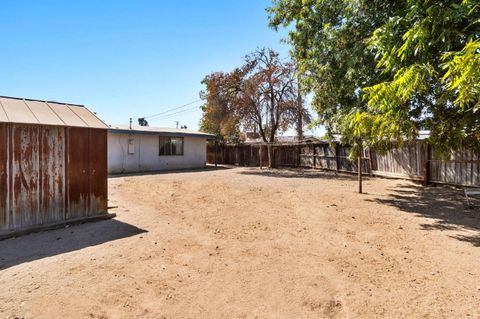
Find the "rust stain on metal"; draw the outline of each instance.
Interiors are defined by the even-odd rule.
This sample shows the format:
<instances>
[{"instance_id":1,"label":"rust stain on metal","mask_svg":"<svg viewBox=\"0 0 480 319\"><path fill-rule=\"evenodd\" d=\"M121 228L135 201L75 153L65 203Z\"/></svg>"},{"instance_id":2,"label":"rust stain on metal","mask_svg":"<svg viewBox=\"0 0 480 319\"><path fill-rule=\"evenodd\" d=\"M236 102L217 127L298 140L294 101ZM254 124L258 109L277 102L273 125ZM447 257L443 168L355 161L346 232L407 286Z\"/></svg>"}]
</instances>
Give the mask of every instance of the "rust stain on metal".
<instances>
[{"instance_id":1,"label":"rust stain on metal","mask_svg":"<svg viewBox=\"0 0 480 319\"><path fill-rule=\"evenodd\" d=\"M8 225L8 161L8 129L7 124L0 123L0 230L7 229Z\"/></svg>"},{"instance_id":2,"label":"rust stain on metal","mask_svg":"<svg viewBox=\"0 0 480 319\"><path fill-rule=\"evenodd\" d=\"M94 215L107 210L107 199L106 195L108 191L107 183L108 177L108 162L106 148L107 150L107 131L98 129L90 129L90 139L91 143L89 143L90 166L90 179L89 177L90 185L90 215ZM93 140L97 141L96 143L92 143Z\"/></svg>"},{"instance_id":3,"label":"rust stain on metal","mask_svg":"<svg viewBox=\"0 0 480 319\"><path fill-rule=\"evenodd\" d=\"M89 145L89 131L84 129L71 127L67 129L68 139L68 175L69 179L68 188L68 218L87 217L89 209L88 205L89 191Z\"/></svg>"},{"instance_id":4,"label":"rust stain on metal","mask_svg":"<svg viewBox=\"0 0 480 319\"><path fill-rule=\"evenodd\" d=\"M58 126L0 123L0 232L19 230L34 226L51 224L74 219L107 214L107 131L101 129L79 128L70 128Z\"/></svg>"},{"instance_id":5,"label":"rust stain on metal","mask_svg":"<svg viewBox=\"0 0 480 319\"><path fill-rule=\"evenodd\" d=\"M13 228L25 227L42 223L42 219L39 213L39 178L38 174L39 170L38 137L38 133L39 127L35 126L21 125L13 125L13 169L12 173L13 185L13 203L11 203L13 216Z\"/></svg>"},{"instance_id":6,"label":"rust stain on metal","mask_svg":"<svg viewBox=\"0 0 480 319\"><path fill-rule=\"evenodd\" d=\"M42 211L47 212L46 217L46 222L52 222L60 220L64 217L64 194L65 194L63 181L65 177L64 166L65 159L64 144L64 129L57 127L45 127L42 131L40 142L40 162L41 200Z\"/></svg>"}]
</instances>

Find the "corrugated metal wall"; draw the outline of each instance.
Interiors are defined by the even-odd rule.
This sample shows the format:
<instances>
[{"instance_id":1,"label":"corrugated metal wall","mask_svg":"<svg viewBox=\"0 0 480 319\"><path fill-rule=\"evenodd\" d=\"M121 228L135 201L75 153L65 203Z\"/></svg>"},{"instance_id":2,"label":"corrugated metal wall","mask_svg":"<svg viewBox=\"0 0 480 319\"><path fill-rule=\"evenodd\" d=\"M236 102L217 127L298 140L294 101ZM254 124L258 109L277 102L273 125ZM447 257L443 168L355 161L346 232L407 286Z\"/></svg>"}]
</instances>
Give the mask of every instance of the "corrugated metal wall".
<instances>
[{"instance_id":1,"label":"corrugated metal wall","mask_svg":"<svg viewBox=\"0 0 480 319\"><path fill-rule=\"evenodd\" d=\"M8 217L7 213L9 205L8 206L9 183L8 174L9 164L8 157L9 131L7 125L3 124L0 124L0 231L8 226Z\"/></svg>"},{"instance_id":2,"label":"corrugated metal wall","mask_svg":"<svg viewBox=\"0 0 480 319\"><path fill-rule=\"evenodd\" d=\"M67 219L87 217L94 216L107 211L107 181L108 177L107 158L107 131L100 129L68 128L68 136L67 151L68 155L67 170L68 174L67 185L68 192Z\"/></svg>"},{"instance_id":3,"label":"corrugated metal wall","mask_svg":"<svg viewBox=\"0 0 480 319\"><path fill-rule=\"evenodd\" d=\"M107 212L107 130L83 128L68 128L56 126L30 125L0 123L0 231L14 231L40 225L45 225L88 216L103 214Z\"/></svg>"}]
</instances>

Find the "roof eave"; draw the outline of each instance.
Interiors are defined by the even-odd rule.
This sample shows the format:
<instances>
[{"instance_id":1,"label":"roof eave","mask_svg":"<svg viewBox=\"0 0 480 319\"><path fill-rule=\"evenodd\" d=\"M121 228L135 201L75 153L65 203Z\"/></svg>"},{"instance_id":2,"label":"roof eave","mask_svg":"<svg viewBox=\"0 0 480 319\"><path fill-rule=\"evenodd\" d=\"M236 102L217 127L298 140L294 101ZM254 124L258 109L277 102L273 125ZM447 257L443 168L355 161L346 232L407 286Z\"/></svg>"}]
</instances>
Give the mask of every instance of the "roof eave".
<instances>
[{"instance_id":1,"label":"roof eave","mask_svg":"<svg viewBox=\"0 0 480 319\"><path fill-rule=\"evenodd\" d=\"M141 131L137 130L121 129L109 128L108 131L115 134L119 134L140 135L149 135L160 136L183 137L192 137L209 139L215 139L215 135L206 133L197 133L183 132L185 133L179 132L172 132L150 131Z\"/></svg>"}]
</instances>

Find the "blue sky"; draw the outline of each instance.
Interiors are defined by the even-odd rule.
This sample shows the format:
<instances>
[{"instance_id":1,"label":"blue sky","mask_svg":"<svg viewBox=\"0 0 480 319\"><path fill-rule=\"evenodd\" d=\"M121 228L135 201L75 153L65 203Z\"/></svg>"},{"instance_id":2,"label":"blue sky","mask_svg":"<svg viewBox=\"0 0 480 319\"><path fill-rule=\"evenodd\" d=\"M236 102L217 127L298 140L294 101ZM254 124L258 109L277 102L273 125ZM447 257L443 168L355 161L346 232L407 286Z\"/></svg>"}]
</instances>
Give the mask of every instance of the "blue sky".
<instances>
[{"instance_id":1,"label":"blue sky","mask_svg":"<svg viewBox=\"0 0 480 319\"><path fill-rule=\"evenodd\" d=\"M197 1L192 0L176 1L131 0L75 1L44 0L40 1L3 0L0 15L0 57L2 73L0 80L0 95L62 101L87 105L108 123L127 124L130 117L134 118L151 115L198 99L202 78L213 71L227 71L241 64L243 56L259 47L272 47L284 56L288 56L288 46L280 42L285 33L277 33L268 28L265 8L270 4L270 0L255 0L227 1L223 0ZM151 120L150 126L173 127L176 120L192 129L197 129L201 110Z\"/></svg>"}]
</instances>

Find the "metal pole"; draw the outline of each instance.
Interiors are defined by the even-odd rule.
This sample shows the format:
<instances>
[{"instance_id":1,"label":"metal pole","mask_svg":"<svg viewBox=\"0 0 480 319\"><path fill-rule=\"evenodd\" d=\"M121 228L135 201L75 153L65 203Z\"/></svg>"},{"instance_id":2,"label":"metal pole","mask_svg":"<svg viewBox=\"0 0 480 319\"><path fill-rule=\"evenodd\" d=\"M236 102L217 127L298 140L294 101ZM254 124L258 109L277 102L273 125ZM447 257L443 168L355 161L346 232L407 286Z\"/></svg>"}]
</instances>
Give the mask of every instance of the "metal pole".
<instances>
[{"instance_id":1,"label":"metal pole","mask_svg":"<svg viewBox=\"0 0 480 319\"><path fill-rule=\"evenodd\" d=\"M423 162L424 170L424 182L423 180L424 186L428 186L430 178L430 150L428 142L424 141L424 164Z\"/></svg>"},{"instance_id":2,"label":"metal pole","mask_svg":"<svg viewBox=\"0 0 480 319\"><path fill-rule=\"evenodd\" d=\"M362 193L362 161L361 152L360 155L358 158L358 173L359 189L359 193Z\"/></svg>"}]
</instances>

